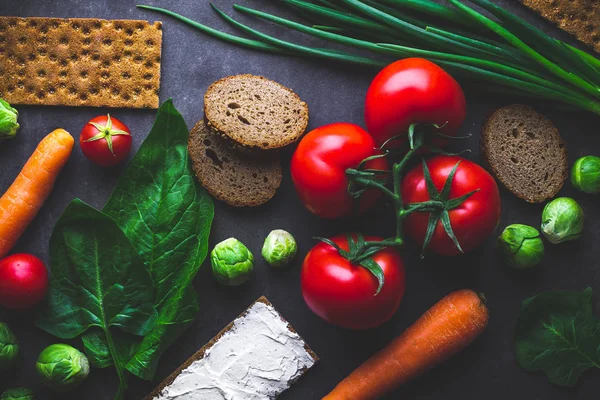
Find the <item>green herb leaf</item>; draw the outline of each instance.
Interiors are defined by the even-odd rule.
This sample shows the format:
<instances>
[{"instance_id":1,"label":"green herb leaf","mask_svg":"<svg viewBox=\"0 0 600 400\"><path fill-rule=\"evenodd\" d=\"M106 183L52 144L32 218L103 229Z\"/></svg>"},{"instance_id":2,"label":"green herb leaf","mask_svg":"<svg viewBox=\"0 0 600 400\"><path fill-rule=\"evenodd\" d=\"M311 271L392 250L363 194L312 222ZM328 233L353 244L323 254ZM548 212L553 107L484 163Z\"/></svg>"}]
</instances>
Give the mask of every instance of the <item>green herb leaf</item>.
<instances>
[{"instance_id":1,"label":"green herb leaf","mask_svg":"<svg viewBox=\"0 0 600 400\"><path fill-rule=\"evenodd\" d=\"M159 109L152 130L119 180L115 189L104 208L104 212L113 218L129 238L141 257L151 275L156 291L154 302L158 312L158 320L153 330L145 337L135 355L127 364L127 370L143 379L153 379L160 355L175 341L194 319L199 309L196 293L191 283L208 252L208 238L214 214L213 202L208 194L195 183L187 150L188 130L184 120L174 106L171 100L167 100Z\"/></svg>"},{"instance_id":2,"label":"green herb leaf","mask_svg":"<svg viewBox=\"0 0 600 400\"><path fill-rule=\"evenodd\" d=\"M113 331L121 331L140 336L148 334L153 328L158 316L153 305L154 291L150 276L136 250L118 226L111 218L77 199L71 202L55 226L50 239L51 279L48 300L37 321L38 327L62 339L72 339L84 333L88 339L84 343L89 357L94 365L103 366L115 365L121 383L117 397L122 396L125 386L125 358L114 345ZM101 354L90 350L92 340L111 350ZM107 358L109 353L113 361Z\"/></svg>"},{"instance_id":3,"label":"green herb leaf","mask_svg":"<svg viewBox=\"0 0 600 400\"><path fill-rule=\"evenodd\" d=\"M527 371L534 371L541 370L545 372L550 382L562 386L574 386L582 373L591 368L600 368L600 321L592 314L592 291L590 287L581 292L571 291L549 291L523 301L522 308L516 327L515 338L515 356L518 364Z\"/></svg>"}]
</instances>

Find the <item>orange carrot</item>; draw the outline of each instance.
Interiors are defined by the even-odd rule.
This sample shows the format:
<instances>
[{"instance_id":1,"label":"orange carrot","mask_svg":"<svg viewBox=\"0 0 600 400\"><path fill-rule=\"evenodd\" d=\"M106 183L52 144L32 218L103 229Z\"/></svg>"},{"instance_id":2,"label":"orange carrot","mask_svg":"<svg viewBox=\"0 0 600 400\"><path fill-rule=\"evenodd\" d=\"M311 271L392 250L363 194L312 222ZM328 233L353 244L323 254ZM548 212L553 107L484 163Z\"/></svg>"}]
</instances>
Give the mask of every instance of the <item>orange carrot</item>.
<instances>
[{"instance_id":1,"label":"orange carrot","mask_svg":"<svg viewBox=\"0 0 600 400\"><path fill-rule=\"evenodd\" d=\"M331 392L322 400L371 400L378 399L464 349L484 331L488 321L488 310L480 296L472 290L459 290L446 296L431 308L400 336L395 339L389 345L373 356L354 371Z\"/></svg>"},{"instance_id":2,"label":"orange carrot","mask_svg":"<svg viewBox=\"0 0 600 400\"><path fill-rule=\"evenodd\" d=\"M0 199L0 258L6 256L31 222L35 217L49 195L58 175L70 156L74 143L73 137L63 129L56 129L42 140L13 183Z\"/></svg>"}]
</instances>

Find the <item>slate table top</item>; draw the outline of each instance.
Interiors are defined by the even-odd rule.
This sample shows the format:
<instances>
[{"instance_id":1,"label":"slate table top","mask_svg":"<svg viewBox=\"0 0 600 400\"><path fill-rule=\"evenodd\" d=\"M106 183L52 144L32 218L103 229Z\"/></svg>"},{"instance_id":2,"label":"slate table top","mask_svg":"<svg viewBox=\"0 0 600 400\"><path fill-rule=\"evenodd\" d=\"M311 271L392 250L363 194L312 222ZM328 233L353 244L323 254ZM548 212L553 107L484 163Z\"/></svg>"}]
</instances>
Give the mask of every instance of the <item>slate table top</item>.
<instances>
[{"instance_id":1,"label":"slate table top","mask_svg":"<svg viewBox=\"0 0 600 400\"><path fill-rule=\"evenodd\" d=\"M363 361L405 329L441 297L456 289L471 288L486 293L491 316L486 332L466 350L388 397L394 399L440 400L445 399L510 399L545 400L598 398L598 371L588 372L574 389L561 389L550 385L542 374L529 374L518 368L513 355L513 330L522 300L544 290L559 289L580 290L588 286L594 288L596 305L600 304L600 273L597 248L600 243L600 208L597 198L575 192L568 182L559 194L576 197L586 212L587 224L582 240L557 246L547 244L543 266L529 273L515 273L502 264L492 236L482 248L466 256L449 259L429 257L421 261L418 249L410 243L403 251L406 269L406 295L395 317L380 328L362 333L338 329L317 318L305 305L300 294L299 275L302 258L314 244L313 236L327 236L358 228L368 234L392 235L394 225L386 211L361 221L326 222L311 215L299 202L289 176L289 150L285 156L283 184L274 199L264 206L253 209L233 209L217 201L210 246L233 235L242 241L258 256L263 240L271 229L287 229L297 237L300 256L288 270L274 272L260 258L256 264L256 276L247 284L237 288L223 288L212 279L209 262L205 262L194 283L202 309L195 321L162 358L154 383L131 378L127 399L139 400L262 294L267 297L319 355L321 362L280 398L284 400L317 400ZM376 71L348 67L321 61L294 59L250 51L208 37L165 16L134 8L137 0L17 0L0 0L0 15L162 20L164 33L160 100L172 99L190 127L203 116L203 95L209 84L224 76L243 73L264 75L294 89L310 105L310 129L339 120L362 124L364 94ZM48 261L48 239L54 224L68 203L77 197L101 209L123 168L101 169L87 161L77 146L45 206L13 251L30 252ZM29 314L4 313L2 318L10 323L21 342L24 356L19 370L0 376L0 391L17 385L34 387L38 399L66 399L109 400L114 395L118 379L112 370L93 370L85 384L69 395L54 395L40 386L35 374L35 360L42 349L57 340L35 327ZM21 127L16 140L0 144L0 192L8 187L41 138L56 127L63 127L76 136L90 118L110 110L87 108L19 106ZM539 104L533 104L552 118L567 142L570 162L581 156L591 154L600 155L599 117L586 113L562 111ZM461 133L473 135L458 147L474 150L467 157L479 163L478 137L484 117L496 108L522 99L501 97L465 83L469 112ZM526 204L502 188L503 211L499 230L512 222L539 226L543 205ZM145 0L147 4L166 7L214 27L229 29L214 13L206 0ZM131 127L136 151L152 125L156 111L121 109L109 111ZM556 36L574 44L573 40L513 0L497 0L497 2ZM240 3L287 14L274 3L257 0L236 0ZM287 38L290 32L254 21L256 25ZM231 13L232 0L213 0L215 4Z\"/></svg>"}]
</instances>

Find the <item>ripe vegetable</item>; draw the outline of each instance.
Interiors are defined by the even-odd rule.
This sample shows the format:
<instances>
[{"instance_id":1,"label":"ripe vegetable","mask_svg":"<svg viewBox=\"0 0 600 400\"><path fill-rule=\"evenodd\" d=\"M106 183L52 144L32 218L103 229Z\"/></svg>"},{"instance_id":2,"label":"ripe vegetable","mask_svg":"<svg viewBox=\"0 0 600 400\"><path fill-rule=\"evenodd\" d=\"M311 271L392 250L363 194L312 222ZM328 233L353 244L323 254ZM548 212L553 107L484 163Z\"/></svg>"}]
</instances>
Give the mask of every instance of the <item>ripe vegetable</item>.
<instances>
[{"instance_id":1,"label":"ripe vegetable","mask_svg":"<svg viewBox=\"0 0 600 400\"><path fill-rule=\"evenodd\" d=\"M87 358L83 353L71 346L64 344L55 344L49 346L42 351L38 358L36 365L36 369L44 384L59 391L72 389L86 379L89 373L89 363Z\"/></svg>"},{"instance_id":2,"label":"ripe vegetable","mask_svg":"<svg viewBox=\"0 0 600 400\"><path fill-rule=\"evenodd\" d=\"M27 388L19 387L21 388L16 388L8 389L0 395L0 400L34 400L34 395L32 390Z\"/></svg>"},{"instance_id":3,"label":"ripe vegetable","mask_svg":"<svg viewBox=\"0 0 600 400\"><path fill-rule=\"evenodd\" d=\"M253 270L253 263L254 259L253 255L245 245L235 238L229 238L217 244L211 252L211 262L213 275L218 282L224 285L231 286L237 286L249 280Z\"/></svg>"},{"instance_id":4,"label":"ripe vegetable","mask_svg":"<svg viewBox=\"0 0 600 400\"><path fill-rule=\"evenodd\" d=\"M80 146L85 156L91 161L101 166L112 166L117 164L127 157L132 145L132 138L129 128L123 123L116 118L112 118L108 114L93 118L85 125L80 134Z\"/></svg>"},{"instance_id":5,"label":"ripe vegetable","mask_svg":"<svg viewBox=\"0 0 600 400\"><path fill-rule=\"evenodd\" d=\"M376 327L390 319L399 307L404 294L405 280L403 262L397 251L391 248L383 248L369 257L370 263L360 261L360 255L355 253L361 236L354 235L350 237L338 236L328 240L336 246L323 242L319 243L306 255L301 272L301 285L303 297L309 308L319 316L332 324L351 329L368 329ZM380 237L364 237L365 242L382 242ZM350 254L341 254L335 246Z\"/></svg>"},{"instance_id":6,"label":"ripe vegetable","mask_svg":"<svg viewBox=\"0 0 600 400\"><path fill-rule=\"evenodd\" d=\"M272 267L281 267L287 264L296 256L297 250L297 245L293 236L287 231L278 229L271 231L265 240L262 250L262 256Z\"/></svg>"},{"instance_id":7,"label":"ripe vegetable","mask_svg":"<svg viewBox=\"0 0 600 400\"><path fill-rule=\"evenodd\" d=\"M45 137L39 144L13 183L0 199L0 258L5 257L35 217L49 195L59 173L67 161L71 153L74 141L71 135L63 129L57 129Z\"/></svg>"},{"instance_id":8,"label":"ripe vegetable","mask_svg":"<svg viewBox=\"0 0 600 400\"><path fill-rule=\"evenodd\" d=\"M441 198L447 195L446 201L442 199L437 210L423 212L419 211L408 215L404 224L408 235L424 248L440 255L451 256L470 251L480 245L492 234L499 222L501 210L501 201L498 187L492 176L477 164L458 156L436 156L422 165L418 165L406 174L402 183L403 200L408 204L429 201L438 191ZM427 183L429 174L433 185ZM443 190L449 181L451 185ZM467 195L463 202L456 204Z\"/></svg>"},{"instance_id":9,"label":"ripe vegetable","mask_svg":"<svg viewBox=\"0 0 600 400\"><path fill-rule=\"evenodd\" d=\"M530 226L519 224L512 224L505 228L498 240L498 244L504 256L505 260L511 267L519 269L535 267L540 263L544 255L544 245L538 230Z\"/></svg>"},{"instance_id":10,"label":"ripe vegetable","mask_svg":"<svg viewBox=\"0 0 600 400\"><path fill-rule=\"evenodd\" d=\"M582 209L578 203L571 198L566 197L562 197L553 200L546 205L543 211L541 229L545 236L551 243L555 244L577 239L582 236L584 225L584 214Z\"/></svg>"},{"instance_id":11,"label":"ripe vegetable","mask_svg":"<svg viewBox=\"0 0 600 400\"><path fill-rule=\"evenodd\" d=\"M40 259L30 254L14 254L0 260L0 305L10 309L28 309L38 304L46 295L48 288L48 272L46 267Z\"/></svg>"},{"instance_id":12,"label":"ripe vegetable","mask_svg":"<svg viewBox=\"0 0 600 400\"><path fill-rule=\"evenodd\" d=\"M573 186L578 190L587 193L600 193L600 157L590 156L586 156L578 159L573 166L571 173L571 181Z\"/></svg>"},{"instance_id":13,"label":"ripe vegetable","mask_svg":"<svg viewBox=\"0 0 600 400\"><path fill-rule=\"evenodd\" d=\"M377 144L381 145L393 137L403 134L405 142L410 125L415 124L440 126L439 133L446 135L456 135L466 116L466 101L462 89L455 79L437 65L427 60L419 58L409 58L392 63L383 69L372 82L366 95L365 112L365 119L368 132L374 137ZM440 137L434 144L441 144L444 140Z\"/></svg>"},{"instance_id":14,"label":"ripe vegetable","mask_svg":"<svg viewBox=\"0 0 600 400\"><path fill-rule=\"evenodd\" d=\"M15 336L6 323L0 323L0 370L5 370L13 366L19 358L20 348L19 344Z\"/></svg>"},{"instance_id":15,"label":"ripe vegetable","mask_svg":"<svg viewBox=\"0 0 600 400\"><path fill-rule=\"evenodd\" d=\"M19 114L17 110L10 106L10 104L4 100L0 98L0 141L6 139L13 139L16 135L16 133L20 126L17 120Z\"/></svg>"},{"instance_id":16,"label":"ripe vegetable","mask_svg":"<svg viewBox=\"0 0 600 400\"><path fill-rule=\"evenodd\" d=\"M322 218L332 219L350 215L356 210L365 211L372 207L381 196L377 190L369 189L356 201L348 192L349 181L345 171L349 168L357 168L365 158L378 154L375 148L375 143L372 137L364 130L356 125L348 123L337 123L320 127L308 133L300 142L292 158L291 167L292 178L299 196L304 205L313 213ZM388 164L384 158L376 158L366 163L365 169L376 170L387 170Z\"/></svg>"},{"instance_id":17,"label":"ripe vegetable","mask_svg":"<svg viewBox=\"0 0 600 400\"><path fill-rule=\"evenodd\" d=\"M488 323L488 311L484 299L472 290L459 290L446 296L431 308L400 336L360 366L341 382L322 400L375 400L380 398L464 349L482 333Z\"/></svg>"}]
</instances>

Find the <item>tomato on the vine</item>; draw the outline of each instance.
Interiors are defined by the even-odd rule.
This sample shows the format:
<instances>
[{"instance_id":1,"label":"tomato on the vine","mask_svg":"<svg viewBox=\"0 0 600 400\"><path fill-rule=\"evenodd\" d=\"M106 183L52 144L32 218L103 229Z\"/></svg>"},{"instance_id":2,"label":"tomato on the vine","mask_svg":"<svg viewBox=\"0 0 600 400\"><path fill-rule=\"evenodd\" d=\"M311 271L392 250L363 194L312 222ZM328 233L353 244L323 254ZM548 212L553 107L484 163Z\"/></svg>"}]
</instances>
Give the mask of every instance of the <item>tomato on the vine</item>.
<instances>
[{"instance_id":1,"label":"tomato on the vine","mask_svg":"<svg viewBox=\"0 0 600 400\"><path fill-rule=\"evenodd\" d=\"M433 183L437 192L442 192L447 180L452 179L448 196L448 200L459 199L462 195L467 198L462 202L456 201L457 205L446 210L451 229L463 252L467 252L479 246L493 233L499 222L501 211L501 201L498 187L493 177L484 169L475 163L458 156L437 156L425 162ZM414 204L431 200L423 165L418 165L407 173L403 180L401 190L404 204ZM460 250L452 239L443 224L443 211L439 216L429 242L426 246L426 250L445 256L451 256L461 254ZM408 215L404 222L405 232L421 245L425 244L431 213L418 211ZM450 176L455 169L454 177Z\"/></svg>"},{"instance_id":2,"label":"tomato on the vine","mask_svg":"<svg viewBox=\"0 0 600 400\"><path fill-rule=\"evenodd\" d=\"M349 181L345 171L350 168L357 168L362 161L368 157L378 154L373 138L363 129L352 123L335 123L318 128L310 132L302 139L293 155L291 163L291 170L292 178L300 198L304 205L313 213L320 217L332 219L352 214L355 208L355 202L358 202L358 211L364 211L372 207L382 194L377 190L369 189L356 201L348 192ZM388 170L388 161L384 158L377 158L366 163L365 168L375 170Z\"/></svg>"},{"instance_id":3,"label":"tomato on the vine","mask_svg":"<svg viewBox=\"0 0 600 400\"><path fill-rule=\"evenodd\" d=\"M123 123L117 119L108 114L92 118L83 128L80 135L80 146L85 156L91 161L101 166L112 166L117 164L127 157L132 145L132 138L129 128Z\"/></svg>"},{"instance_id":4,"label":"tomato on the vine","mask_svg":"<svg viewBox=\"0 0 600 400\"><path fill-rule=\"evenodd\" d=\"M419 58L407 58L393 63L386 67L374 78L367 92L365 107L365 120L368 132L374 137L377 144L381 145L393 137L400 135L406 135L412 124L435 125L439 127L436 131L443 135L454 136L466 117L466 100L462 89L455 79L440 67L432 62ZM440 146L446 141L441 136L433 139L430 143ZM398 147L404 140L395 140L390 143L390 147Z\"/></svg>"},{"instance_id":5,"label":"tomato on the vine","mask_svg":"<svg viewBox=\"0 0 600 400\"><path fill-rule=\"evenodd\" d=\"M398 308L403 297L405 286L405 278L403 262L398 252L392 248L383 248L370 257L381 269L384 279L379 293L377 293L379 282L375 275L365 266L354 264L346 258L332 245L322 242L316 245L307 255L304 261L301 273L301 285L303 297L309 308L319 316L332 324L351 329L370 329L380 325L391 318ZM346 235L329 239L343 250L348 251L350 246ZM382 241L377 237L364 237L366 241Z\"/></svg>"}]
</instances>

